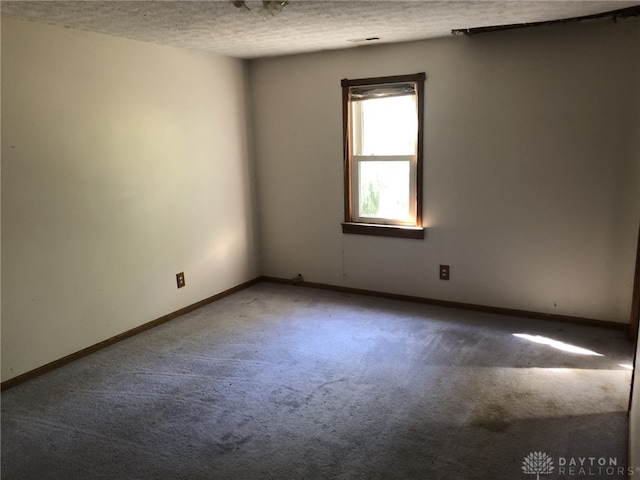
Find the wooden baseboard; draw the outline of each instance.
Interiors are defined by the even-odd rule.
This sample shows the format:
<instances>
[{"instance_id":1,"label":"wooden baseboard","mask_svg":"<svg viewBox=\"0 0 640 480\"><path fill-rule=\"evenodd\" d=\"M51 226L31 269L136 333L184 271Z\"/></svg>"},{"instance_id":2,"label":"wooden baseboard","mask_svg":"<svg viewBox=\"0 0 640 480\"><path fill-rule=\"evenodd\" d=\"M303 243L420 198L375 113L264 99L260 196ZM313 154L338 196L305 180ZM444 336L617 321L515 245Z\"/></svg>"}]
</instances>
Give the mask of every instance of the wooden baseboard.
<instances>
[{"instance_id":1,"label":"wooden baseboard","mask_svg":"<svg viewBox=\"0 0 640 480\"><path fill-rule=\"evenodd\" d=\"M305 281L299 282L275 277L261 276L260 280L283 284L294 284L306 287L360 295L365 295L377 297L445 307L465 310L504 315L548 320L620 330L628 330L628 324L588 318L545 313L522 310L465 303L398 294L340 286Z\"/></svg>"},{"instance_id":2,"label":"wooden baseboard","mask_svg":"<svg viewBox=\"0 0 640 480\"><path fill-rule=\"evenodd\" d=\"M0 390L4 390L8 389L32 379L96 352L104 348L148 330L223 298L242 290L261 281L261 277L258 277L200 301L163 316L86 348L40 367L5 381L0 384Z\"/></svg>"}]
</instances>

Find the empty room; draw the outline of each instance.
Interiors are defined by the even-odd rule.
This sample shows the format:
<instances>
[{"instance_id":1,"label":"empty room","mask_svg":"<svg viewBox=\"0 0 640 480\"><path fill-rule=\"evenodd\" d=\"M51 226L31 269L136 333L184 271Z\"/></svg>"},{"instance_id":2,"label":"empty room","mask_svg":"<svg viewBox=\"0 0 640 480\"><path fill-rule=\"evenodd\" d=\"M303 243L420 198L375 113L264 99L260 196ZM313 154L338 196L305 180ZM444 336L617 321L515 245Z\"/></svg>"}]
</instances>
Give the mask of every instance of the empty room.
<instances>
[{"instance_id":1,"label":"empty room","mask_svg":"<svg viewBox=\"0 0 640 480\"><path fill-rule=\"evenodd\" d=\"M538 479L640 479L640 389L634 380L640 300L640 4L636 1L1 1L1 475L3 479Z\"/></svg>"}]
</instances>

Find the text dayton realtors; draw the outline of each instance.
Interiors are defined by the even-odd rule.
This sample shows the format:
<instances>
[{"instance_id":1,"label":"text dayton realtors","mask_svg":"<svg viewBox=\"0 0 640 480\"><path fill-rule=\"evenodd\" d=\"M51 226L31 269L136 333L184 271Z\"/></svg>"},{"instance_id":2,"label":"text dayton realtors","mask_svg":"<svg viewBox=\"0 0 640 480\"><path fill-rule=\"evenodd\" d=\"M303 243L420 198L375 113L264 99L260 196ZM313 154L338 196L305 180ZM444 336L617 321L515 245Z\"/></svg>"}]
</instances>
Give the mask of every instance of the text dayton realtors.
<instances>
[{"instance_id":1,"label":"text dayton realtors","mask_svg":"<svg viewBox=\"0 0 640 480\"><path fill-rule=\"evenodd\" d=\"M558 474L571 476L578 475L633 475L634 471L633 467L626 467L618 464L618 458L592 457L558 457Z\"/></svg>"}]
</instances>

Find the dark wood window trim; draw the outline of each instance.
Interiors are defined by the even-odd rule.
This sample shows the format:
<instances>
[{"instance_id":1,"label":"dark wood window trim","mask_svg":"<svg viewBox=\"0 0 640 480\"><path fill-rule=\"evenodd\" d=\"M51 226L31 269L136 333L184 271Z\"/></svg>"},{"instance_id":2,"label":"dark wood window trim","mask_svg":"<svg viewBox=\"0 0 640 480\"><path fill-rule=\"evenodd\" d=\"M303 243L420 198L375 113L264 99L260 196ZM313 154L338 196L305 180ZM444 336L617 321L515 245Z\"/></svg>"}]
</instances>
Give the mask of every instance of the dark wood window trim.
<instances>
[{"instance_id":1,"label":"dark wood window trim","mask_svg":"<svg viewBox=\"0 0 640 480\"><path fill-rule=\"evenodd\" d=\"M423 152L424 90L425 72L415 74L357 79L343 79L341 83L342 89L343 123L344 184L344 205L345 219L342 225L343 233L420 239L424 239L423 214ZM402 226L354 222L351 191L352 179L351 163L352 151L350 136L349 88L355 86L378 85L415 82L417 97L418 121L416 160L416 226Z\"/></svg>"},{"instance_id":2,"label":"dark wood window trim","mask_svg":"<svg viewBox=\"0 0 640 480\"><path fill-rule=\"evenodd\" d=\"M425 229L422 227L415 227L375 224L348 222L342 222L342 231L346 234L354 234L380 236L415 239L424 239L424 233Z\"/></svg>"}]
</instances>

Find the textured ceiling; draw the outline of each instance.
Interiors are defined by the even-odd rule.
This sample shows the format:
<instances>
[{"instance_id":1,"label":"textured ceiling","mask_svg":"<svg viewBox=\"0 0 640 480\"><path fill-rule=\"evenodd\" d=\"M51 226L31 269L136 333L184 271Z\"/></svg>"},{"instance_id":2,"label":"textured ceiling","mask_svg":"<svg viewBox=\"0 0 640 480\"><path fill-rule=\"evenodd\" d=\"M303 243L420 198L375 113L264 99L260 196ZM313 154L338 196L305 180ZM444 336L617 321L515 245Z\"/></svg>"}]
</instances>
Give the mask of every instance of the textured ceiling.
<instances>
[{"instance_id":1,"label":"textured ceiling","mask_svg":"<svg viewBox=\"0 0 640 480\"><path fill-rule=\"evenodd\" d=\"M379 36L378 43L401 42L450 35L452 29L469 28L555 20L595 14L640 5L640 1L567 1L563 0L525 1L509 0L505 1L463 0L435 1L428 0L392 1L377 0L361 1L342 0L336 1L290 0L288 5L274 17L259 14L262 2L253 0L246 1L251 11L240 10L227 1L212 0L206 1L119 1L14 1L2 0L0 7L2 15L171 46L244 58L250 58L352 47L358 44L348 40Z\"/></svg>"}]
</instances>

